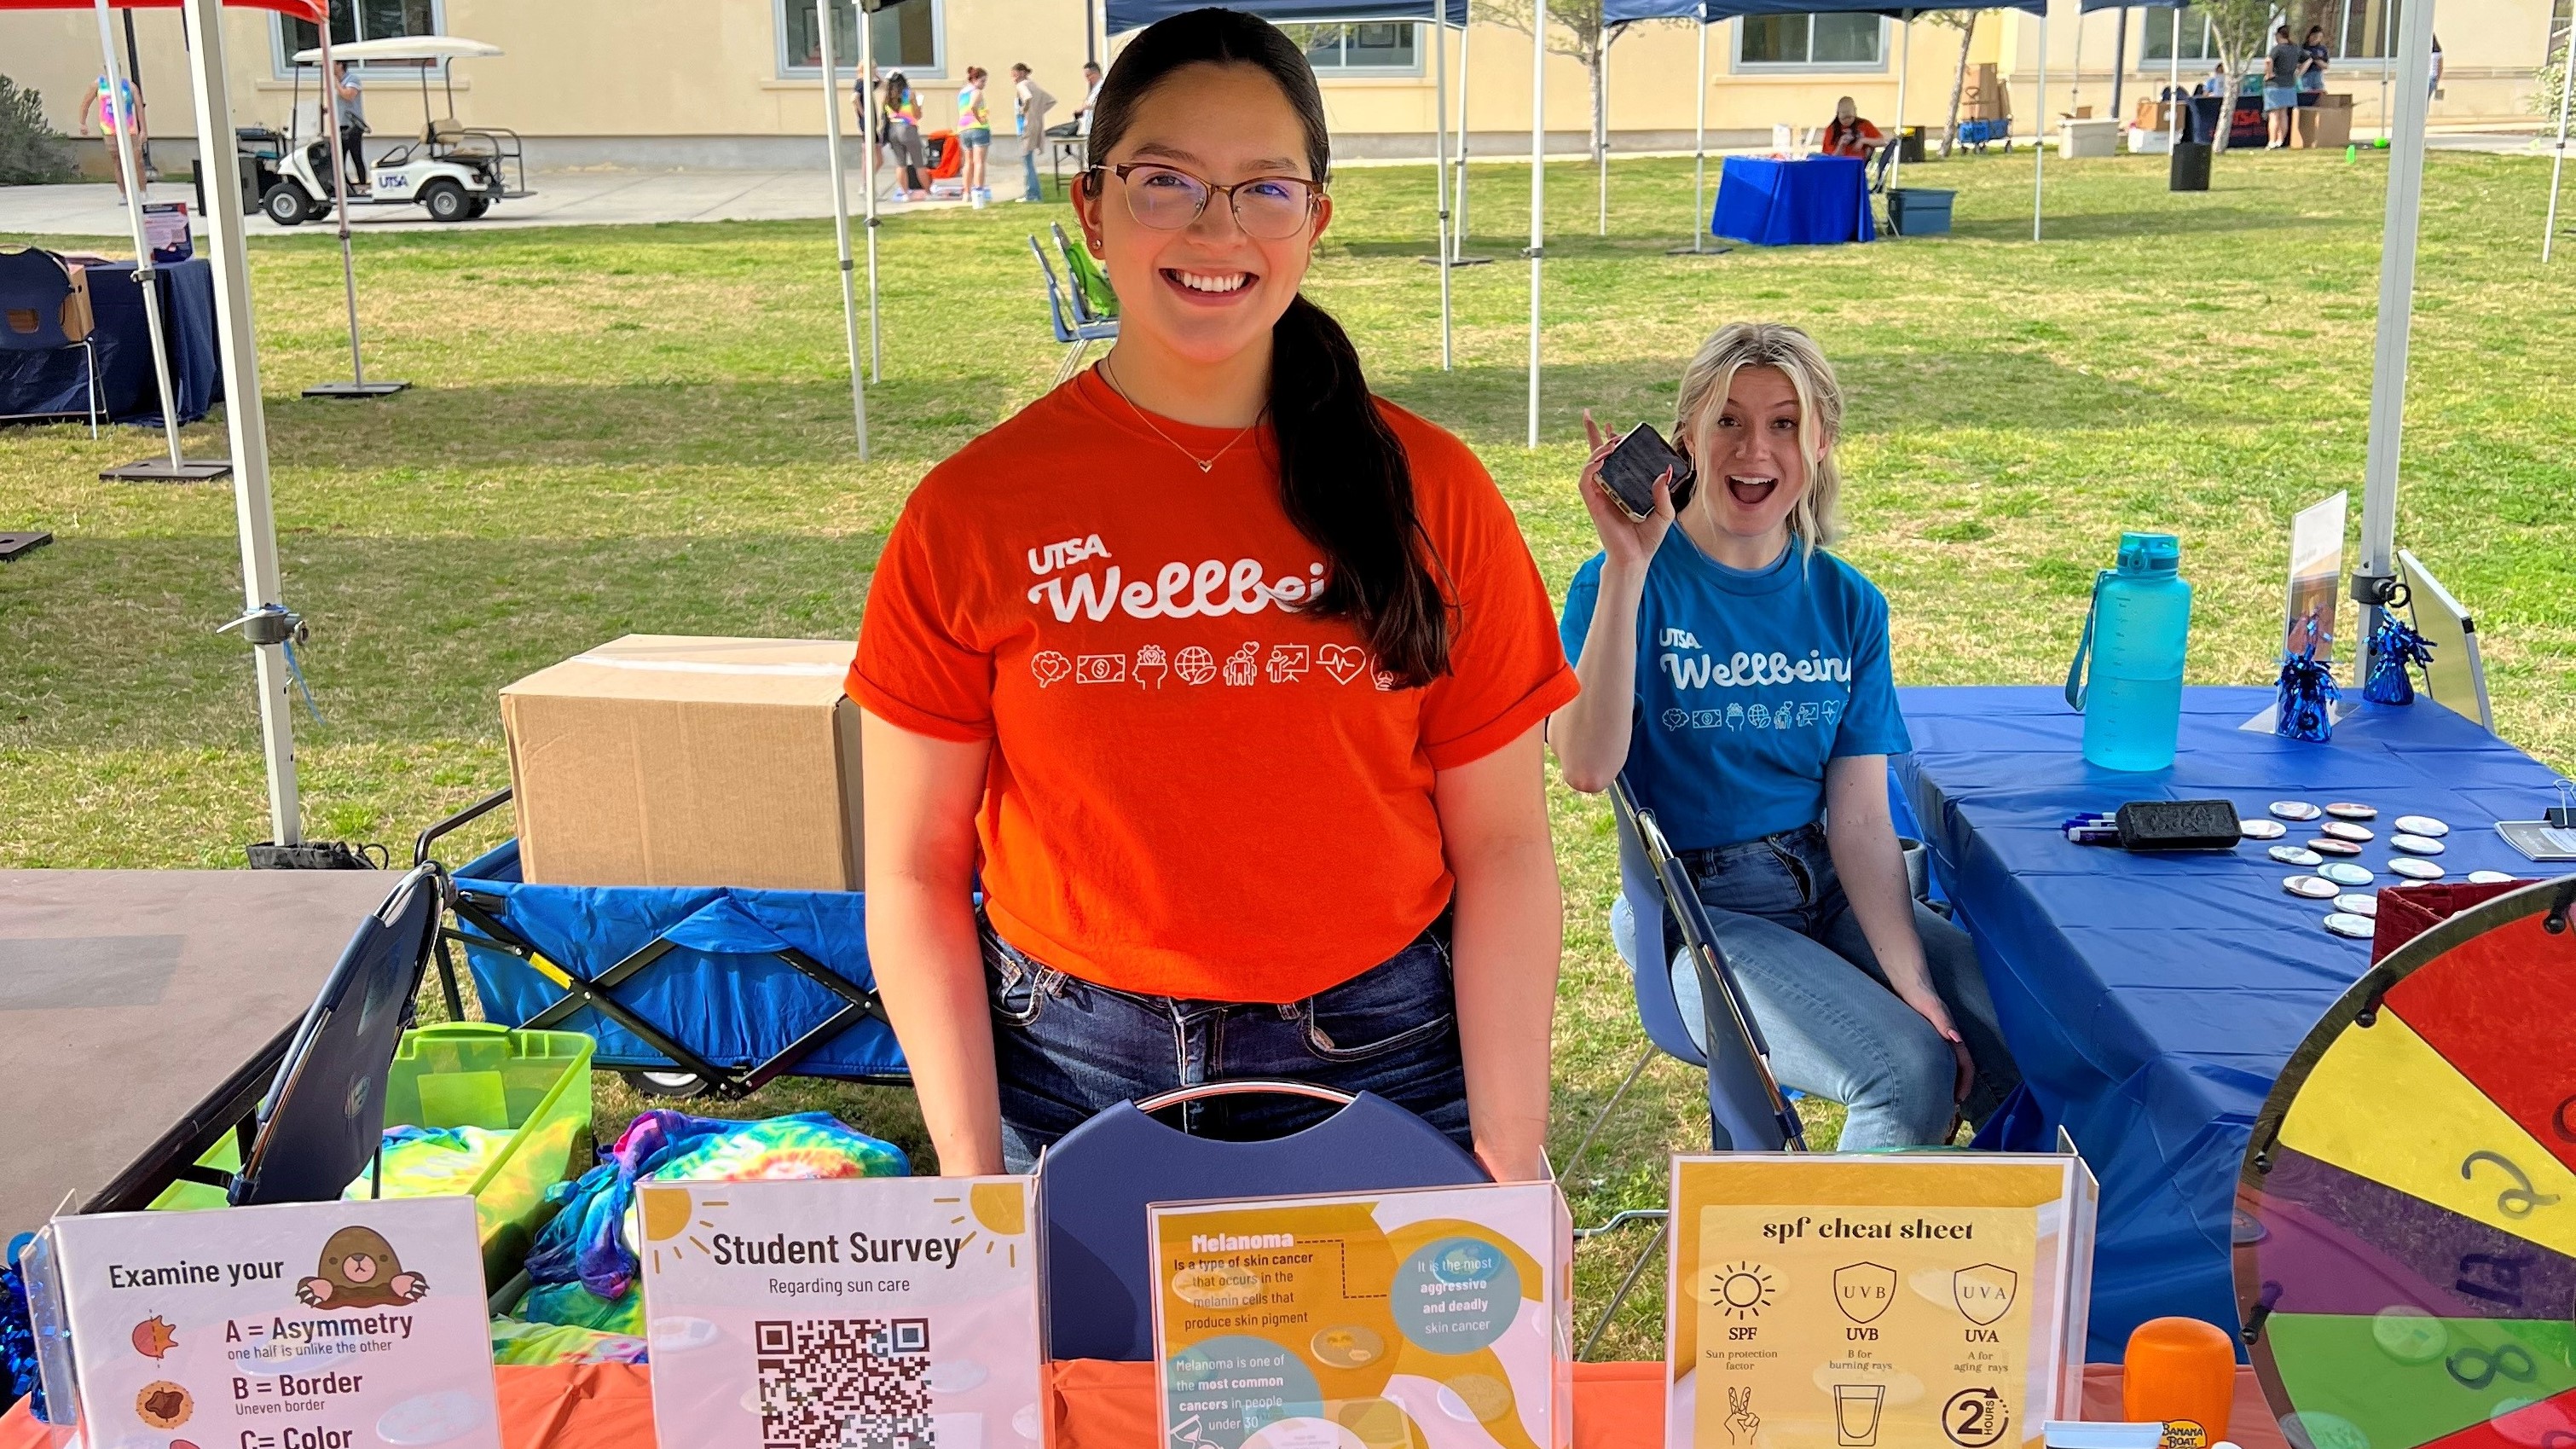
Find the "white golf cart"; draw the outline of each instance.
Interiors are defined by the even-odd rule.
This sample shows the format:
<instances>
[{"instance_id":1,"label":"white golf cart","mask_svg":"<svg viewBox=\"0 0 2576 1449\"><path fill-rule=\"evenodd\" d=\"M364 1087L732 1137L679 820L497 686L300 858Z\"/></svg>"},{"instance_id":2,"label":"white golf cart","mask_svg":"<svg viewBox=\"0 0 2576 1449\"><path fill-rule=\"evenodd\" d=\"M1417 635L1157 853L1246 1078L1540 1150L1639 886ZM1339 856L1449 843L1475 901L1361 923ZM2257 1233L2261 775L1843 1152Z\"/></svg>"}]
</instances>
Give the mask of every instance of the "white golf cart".
<instances>
[{"instance_id":1,"label":"white golf cart","mask_svg":"<svg viewBox=\"0 0 2576 1449\"><path fill-rule=\"evenodd\" d=\"M333 62L417 66L420 76L424 124L417 137L394 147L370 163L370 189L350 195L350 206L422 206L433 220L451 224L481 218L497 201L528 197L521 141L516 132L496 127L467 127L456 121L451 64L455 58L501 56L500 47L459 37L428 35L355 42L330 48ZM334 188L328 129L320 124L320 110L307 118L300 88L306 68L320 65L324 53L317 48L296 53L295 89L287 135L253 151L245 132L244 170L258 169L259 207L275 223L289 227L329 215ZM447 115L442 119L431 114L430 69L438 69L446 91ZM321 77L318 105L333 103L330 77Z\"/></svg>"}]
</instances>

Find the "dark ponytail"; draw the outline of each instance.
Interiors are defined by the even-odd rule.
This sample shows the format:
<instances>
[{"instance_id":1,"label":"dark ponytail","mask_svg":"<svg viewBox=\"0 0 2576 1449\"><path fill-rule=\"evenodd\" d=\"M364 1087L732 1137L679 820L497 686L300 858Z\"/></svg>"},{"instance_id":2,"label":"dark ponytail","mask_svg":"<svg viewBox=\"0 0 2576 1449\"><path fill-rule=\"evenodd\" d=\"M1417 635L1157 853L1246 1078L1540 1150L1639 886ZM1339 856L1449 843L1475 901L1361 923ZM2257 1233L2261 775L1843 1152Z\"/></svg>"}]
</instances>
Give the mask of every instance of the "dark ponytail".
<instances>
[{"instance_id":1,"label":"dark ponytail","mask_svg":"<svg viewBox=\"0 0 2576 1449\"><path fill-rule=\"evenodd\" d=\"M1404 448L1370 394L1357 351L1341 325L1300 294L1274 325L1268 411L1276 442L1282 506L1292 524L1326 557L1327 583L1299 608L1319 617L1352 619L1383 671L1408 688L1426 684L1449 672L1450 610L1417 516L1412 478ZM1329 178L1329 142L1324 110L1313 74L1299 47L1270 23L1239 11L1207 7L1167 18L1146 29L1120 53L1103 83L1094 112L1089 152L1095 159L1112 153L1131 121L1135 106L1171 73L1192 64L1248 64L1277 82L1302 124L1312 176L1320 184ZM1084 184L1098 188L1097 171Z\"/></svg>"}]
</instances>

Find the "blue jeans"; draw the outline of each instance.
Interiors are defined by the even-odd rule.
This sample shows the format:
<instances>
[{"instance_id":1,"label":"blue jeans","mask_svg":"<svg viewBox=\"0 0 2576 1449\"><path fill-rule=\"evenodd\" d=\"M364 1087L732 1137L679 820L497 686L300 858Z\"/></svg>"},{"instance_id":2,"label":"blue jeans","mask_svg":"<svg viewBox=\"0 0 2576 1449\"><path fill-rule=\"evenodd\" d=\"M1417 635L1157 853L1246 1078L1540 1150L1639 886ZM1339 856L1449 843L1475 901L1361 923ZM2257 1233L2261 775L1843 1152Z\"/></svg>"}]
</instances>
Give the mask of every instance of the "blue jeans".
<instances>
[{"instance_id":1,"label":"blue jeans","mask_svg":"<svg viewBox=\"0 0 2576 1449\"><path fill-rule=\"evenodd\" d=\"M1414 1112L1472 1151L1445 919L1391 959L1312 996L1285 1004L1180 999L1134 993L1085 982L1037 961L983 927L983 955L992 1010L1006 1171L1030 1172L1040 1150L1108 1106L1188 1085L1247 1078L1288 1078L1352 1093L1370 1090ZM1300 1130L1332 1114L1331 1105L1306 1098L1247 1095L1201 1100L1176 1109L1182 1131L1223 1140L1263 1140Z\"/></svg>"},{"instance_id":2,"label":"blue jeans","mask_svg":"<svg viewBox=\"0 0 2576 1449\"><path fill-rule=\"evenodd\" d=\"M1894 994L1844 895L1818 824L1736 845L1682 853L1708 912L1713 933L1771 1050L1771 1065L1782 1086L1841 1102L1848 1109L1840 1150L1926 1145L1948 1140L1955 1110L1981 1122L2019 1082L1973 947L1964 932L1918 901L1913 917L1930 978L1976 1062L1976 1079L1964 1104L1954 1102L1955 1058L1950 1047L1921 1015ZM1699 981L1686 956L1678 954L1670 969L1681 1014L1697 1040L1704 1029ZM1633 922L1623 904L1613 912L1613 937L1631 966L1637 961Z\"/></svg>"},{"instance_id":3,"label":"blue jeans","mask_svg":"<svg viewBox=\"0 0 2576 1449\"><path fill-rule=\"evenodd\" d=\"M1024 200L1030 202L1039 202L1044 200L1040 182L1038 166L1035 153L1042 142L1033 137L1024 139L1023 152L1024 174L1026 184Z\"/></svg>"}]
</instances>

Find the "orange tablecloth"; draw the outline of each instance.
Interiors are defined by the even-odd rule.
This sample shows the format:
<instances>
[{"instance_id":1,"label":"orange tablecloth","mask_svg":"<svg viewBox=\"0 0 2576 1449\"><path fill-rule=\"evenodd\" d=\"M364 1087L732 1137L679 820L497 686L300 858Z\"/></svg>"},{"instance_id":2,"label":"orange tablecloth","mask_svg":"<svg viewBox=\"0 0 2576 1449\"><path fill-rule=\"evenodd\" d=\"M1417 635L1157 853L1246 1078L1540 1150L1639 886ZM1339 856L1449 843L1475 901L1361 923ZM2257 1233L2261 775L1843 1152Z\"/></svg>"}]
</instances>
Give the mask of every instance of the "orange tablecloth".
<instances>
[{"instance_id":1,"label":"orange tablecloth","mask_svg":"<svg viewBox=\"0 0 2576 1449\"><path fill-rule=\"evenodd\" d=\"M594 1365L565 1367L500 1367L497 1374L507 1449L654 1449L648 1370L633 1365ZM1074 1361L1052 1365L1053 1391L1051 1449L1131 1449L1156 1442L1151 1364ZM1631 1449L1661 1443L1661 1363L1578 1364L1575 1369L1576 1449ZM2242 1449L2287 1449L2250 1369L2239 1368L2236 1413L2228 1434ZM2115 1365L2093 1365L2086 1370L2086 1418L2120 1418L2120 1369ZM45 1449L49 1438L22 1401L0 1420L0 1449Z\"/></svg>"}]
</instances>

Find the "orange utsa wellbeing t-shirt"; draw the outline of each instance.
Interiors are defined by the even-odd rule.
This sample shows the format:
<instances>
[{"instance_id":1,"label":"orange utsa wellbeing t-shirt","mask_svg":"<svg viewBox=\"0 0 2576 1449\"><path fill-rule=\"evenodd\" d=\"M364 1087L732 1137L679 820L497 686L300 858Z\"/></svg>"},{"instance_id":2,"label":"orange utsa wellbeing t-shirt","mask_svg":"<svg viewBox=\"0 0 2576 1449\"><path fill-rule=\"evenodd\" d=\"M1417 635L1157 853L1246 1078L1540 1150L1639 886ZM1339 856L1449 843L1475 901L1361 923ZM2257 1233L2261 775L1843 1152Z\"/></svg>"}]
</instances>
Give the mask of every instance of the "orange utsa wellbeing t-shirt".
<instances>
[{"instance_id":1,"label":"orange utsa wellbeing t-shirt","mask_svg":"<svg viewBox=\"0 0 2576 1449\"><path fill-rule=\"evenodd\" d=\"M1409 457L1420 520L1453 596L1451 673L1420 689L1387 688L1353 624L1297 612L1325 576L1322 555L1284 516L1265 428L1241 439L1204 474L1192 459L1215 455L1235 433L1158 419L1160 438L1093 372L1084 373L961 450L925 478L892 531L871 584L848 694L881 719L929 737L994 743L978 824L987 908L998 933L1031 956L1088 982L1141 993L1231 1001L1291 1002L1351 978L1402 950L1441 913L1453 893L1432 796L1434 771L1468 764L1515 739L1576 694L1541 579L1508 505L1463 443L1403 409L1379 404Z\"/></svg>"}]
</instances>

